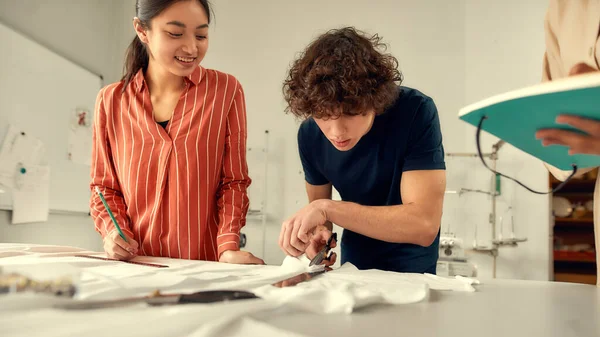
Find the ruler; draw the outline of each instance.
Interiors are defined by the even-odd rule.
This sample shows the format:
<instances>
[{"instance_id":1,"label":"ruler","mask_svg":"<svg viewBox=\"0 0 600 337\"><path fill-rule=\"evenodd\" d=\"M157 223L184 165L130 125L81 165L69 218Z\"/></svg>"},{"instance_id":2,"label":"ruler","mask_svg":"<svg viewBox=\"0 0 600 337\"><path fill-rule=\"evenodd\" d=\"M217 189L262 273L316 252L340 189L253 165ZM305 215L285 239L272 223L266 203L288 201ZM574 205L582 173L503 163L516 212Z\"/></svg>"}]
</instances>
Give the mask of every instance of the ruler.
<instances>
[{"instance_id":1,"label":"ruler","mask_svg":"<svg viewBox=\"0 0 600 337\"><path fill-rule=\"evenodd\" d=\"M150 267L163 268L167 268L170 266L164 265L151 263L147 263L135 261L131 261L114 259L96 256L84 255L73 255L76 257L88 258L101 260L108 261L122 262L127 263L146 266Z\"/></svg>"}]
</instances>

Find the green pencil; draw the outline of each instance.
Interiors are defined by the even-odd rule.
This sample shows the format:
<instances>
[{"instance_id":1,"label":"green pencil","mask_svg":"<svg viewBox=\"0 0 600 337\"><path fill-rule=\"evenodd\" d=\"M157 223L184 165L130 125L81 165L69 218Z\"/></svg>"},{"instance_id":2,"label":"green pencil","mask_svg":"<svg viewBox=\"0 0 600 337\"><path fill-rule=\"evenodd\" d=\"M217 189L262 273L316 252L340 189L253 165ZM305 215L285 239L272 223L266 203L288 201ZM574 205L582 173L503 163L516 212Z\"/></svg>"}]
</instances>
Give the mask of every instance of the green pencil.
<instances>
[{"instance_id":1,"label":"green pencil","mask_svg":"<svg viewBox=\"0 0 600 337\"><path fill-rule=\"evenodd\" d=\"M127 241L126 236L125 236L117 222L110 208L105 199L98 186L96 186L95 189L98 194L108 213L120 235L126 243Z\"/></svg>"}]
</instances>

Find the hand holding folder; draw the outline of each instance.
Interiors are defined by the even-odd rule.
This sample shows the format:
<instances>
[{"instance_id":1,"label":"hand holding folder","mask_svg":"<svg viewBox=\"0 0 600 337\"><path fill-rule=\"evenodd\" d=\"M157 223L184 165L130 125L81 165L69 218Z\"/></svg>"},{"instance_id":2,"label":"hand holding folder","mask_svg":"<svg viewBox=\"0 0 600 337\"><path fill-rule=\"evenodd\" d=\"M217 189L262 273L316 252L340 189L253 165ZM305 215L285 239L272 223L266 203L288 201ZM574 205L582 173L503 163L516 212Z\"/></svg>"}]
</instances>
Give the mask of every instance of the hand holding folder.
<instances>
[{"instance_id":1,"label":"hand holding folder","mask_svg":"<svg viewBox=\"0 0 600 337\"><path fill-rule=\"evenodd\" d=\"M583 118L579 116L565 114L557 117L556 122L560 124L568 125L581 131L586 134L581 134L581 132L566 131L558 129L544 129L537 132L535 137L541 140L544 146L557 145L565 146L569 148L569 155L580 154L585 154L600 155L600 121L592 119ZM600 72L584 63L579 63L570 70L569 76L575 76L583 74L593 74L598 75ZM600 106L600 100L597 105Z\"/></svg>"},{"instance_id":2,"label":"hand holding folder","mask_svg":"<svg viewBox=\"0 0 600 337\"><path fill-rule=\"evenodd\" d=\"M459 118L503 140L521 150L551 165L564 170L572 170L573 166L584 168L600 166L600 157L593 147L588 147L590 142L600 145L600 129L595 128L600 124L600 72L576 76L545 83L495 96L465 107L459 113ZM560 130L562 141L554 139L551 143L556 145L546 147L536 135L548 136L548 131L538 132L547 129ZM570 153L569 146L579 144L575 152L589 154L578 154ZM570 115L580 117L566 119L571 123L563 124L564 118L560 115ZM572 124L575 120L584 122ZM574 143L565 139L575 139ZM582 148L586 151L577 151Z\"/></svg>"},{"instance_id":3,"label":"hand holding folder","mask_svg":"<svg viewBox=\"0 0 600 337\"><path fill-rule=\"evenodd\" d=\"M600 121L565 114L557 117L556 122L560 124L568 125L582 132L554 129L545 129L541 130L536 133L536 138L541 140L544 146L558 145L567 146L569 155L582 154L600 155Z\"/></svg>"}]
</instances>

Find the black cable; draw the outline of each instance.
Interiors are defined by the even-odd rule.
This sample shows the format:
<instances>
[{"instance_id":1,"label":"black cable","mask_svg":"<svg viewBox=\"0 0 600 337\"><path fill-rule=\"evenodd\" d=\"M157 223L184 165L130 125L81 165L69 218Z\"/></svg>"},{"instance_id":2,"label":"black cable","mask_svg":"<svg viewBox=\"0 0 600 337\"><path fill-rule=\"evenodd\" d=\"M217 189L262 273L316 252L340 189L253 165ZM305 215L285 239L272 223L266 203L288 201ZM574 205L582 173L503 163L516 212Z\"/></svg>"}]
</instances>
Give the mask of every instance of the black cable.
<instances>
[{"instance_id":1,"label":"black cable","mask_svg":"<svg viewBox=\"0 0 600 337\"><path fill-rule=\"evenodd\" d=\"M486 116L482 116L477 128L476 137L476 142L478 154L484 166L492 172L497 175L499 175L515 182L529 191L533 193L543 195L557 192L561 189L573 178L577 171L577 165L572 164L573 170L569 177L552 190L548 192L542 192L536 191L528 187L519 181L511 177L505 175L494 170L488 166L484 159L481 151L480 142L480 136L482 128L483 121L488 118Z\"/></svg>"}]
</instances>

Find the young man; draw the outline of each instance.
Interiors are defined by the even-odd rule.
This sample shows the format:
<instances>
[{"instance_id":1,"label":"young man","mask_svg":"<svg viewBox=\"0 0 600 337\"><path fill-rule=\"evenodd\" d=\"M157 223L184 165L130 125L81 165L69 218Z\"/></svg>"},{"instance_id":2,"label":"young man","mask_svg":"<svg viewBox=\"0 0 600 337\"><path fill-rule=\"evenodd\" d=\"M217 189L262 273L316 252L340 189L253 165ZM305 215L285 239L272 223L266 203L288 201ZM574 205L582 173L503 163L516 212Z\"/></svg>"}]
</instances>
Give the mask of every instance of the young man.
<instances>
[{"instance_id":1,"label":"young man","mask_svg":"<svg viewBox=\"0 0 600 337\"><path fill-rule=\"evenodd\" d=\"M350 262L360 269L378 269L402 272L435 273L438 255L439 233L445 187L445 170L444 153L437 110L433 100L417 90L399 86L403 78L397 69L398 61L392 56L381 52L383 45L377 35L369 37L353 28L344 28L327 32L310 44L299 59L295 61L284 84L284 92L289 111L298 117L305 119L298 132L298 145L305 176L309 205L299 211L282 224L279 245L289 255L298 256L306 252L307 257L312 258L331 235L332 222L344 228L341 244L342 263ZM339 192L343 201L331 201L332 185ZM334 254L325 264L332 265L336 258Z\"/></svg>"},{"instance_id":2,"label":"young man","mask_svg":"<svg viewBox=\"0 0 600 337\"><path fill-rule=\"evenodd\" d=\"M545 21L546 41L546 51L544 59L543 76L543 81L549 81L571 76L594 73L599 75L600 51L600 0L587 0L569 1L551 0ZM536 135L546 146L556 144L568 146L571 154L582 153L600 155L600 121L592 120L570 115L558 117L557 122L568 124L585 132L584 134L556 129L539 130ZM597 179L594 196L594 212L597 277L597 285L600 286L600 208L598 202L600 198L600 180ZM565 180L572 172L562 171L547 165L551 173L558 179ZM582 174L590 170L580 170L578 174Z\"/></svg>"}]
</instances>

